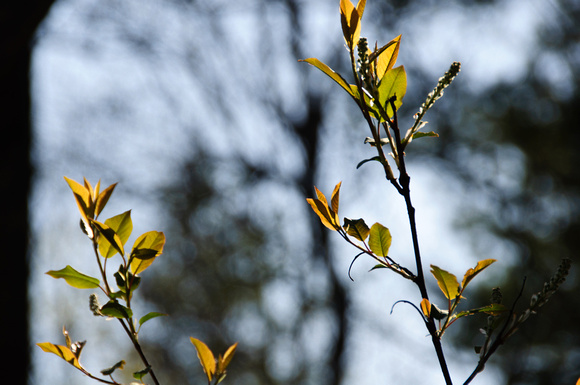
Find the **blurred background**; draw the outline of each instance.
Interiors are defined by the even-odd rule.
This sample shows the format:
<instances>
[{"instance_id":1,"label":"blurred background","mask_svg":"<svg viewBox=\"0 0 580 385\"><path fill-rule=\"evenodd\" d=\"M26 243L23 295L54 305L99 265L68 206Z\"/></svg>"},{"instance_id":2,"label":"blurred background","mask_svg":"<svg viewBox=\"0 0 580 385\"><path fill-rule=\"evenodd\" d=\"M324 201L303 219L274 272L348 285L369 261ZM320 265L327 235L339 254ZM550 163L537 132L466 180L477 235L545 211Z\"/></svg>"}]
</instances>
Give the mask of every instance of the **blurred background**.
<instances>
[{"instance_id":1,"label":"blurred background","mask_svg":"<svg viewBox=\"0 0 580 385\"><path fill-rule=\"evenodd\" d=\"M22 384L94 384L58 357L41 352L35 342L64 343L61 327L66 326L74 340L87 340L80 362L94 374L124 358L128 363L119 380L129 383L131 372L142 369L117 324L92 316L87 305L90 291L76 290L43 274L70 265L86 274L98 276L89 242L79 229L76 203L62 176L103 184L119 183L101 219L132 209L134 228L129 244L146 230L164 231L168 240L163 254L145 273L134 307L139 316L153 310L170 314L145 324L140 338L162 384L196 384L205 381L189 336L201 339L219 353L236 341L240 343L226 381L230 384L384 384L444 383L431 344L416 310L403 304L390 309L397 300L421 301L416 287L383 270L368 272L374 263L360 258L347 273L355 252L335 234L321 227L305 201L315 185L328 195L341 180L341 216L383 223L393 233L392 257L412 270L414 265L404 202L372 162L357 170L356 163L373 155L363 142L368 133L353 101L322 73L297 59L316 57L347 75L348 60L341 33L338 0L250 0L246 2L178 0L34 0L1 6L3 103L2 190L5 213L1 232L7 266L2 282L2 346L10 348L10 365ZM398 117L403 127L412 125L412 116L453 60L462 62L462 72L427 116L427 129L441 136L414 141L406 150L423 258L459 276L482 258L498 259L471 287L465 306L478 307L488 303L492 287L501 286L505 301L511 305L527 276L522 307L555 271L562 257L578 261L577 240L580 233L580 92L580 2L569 0L440 1L398 1L368 0L361 35L380 45L402 33L399 61L407 70L408 90ZM573 384L580 375L578 269L574 267L562 290L496 354L474 384ZM478 362L472 347L482 342L483 317L458 322L443 338L454 382L462 384ZM426 272L434 302L444 304L433 278Z\"/></svg>"}]
</instances>

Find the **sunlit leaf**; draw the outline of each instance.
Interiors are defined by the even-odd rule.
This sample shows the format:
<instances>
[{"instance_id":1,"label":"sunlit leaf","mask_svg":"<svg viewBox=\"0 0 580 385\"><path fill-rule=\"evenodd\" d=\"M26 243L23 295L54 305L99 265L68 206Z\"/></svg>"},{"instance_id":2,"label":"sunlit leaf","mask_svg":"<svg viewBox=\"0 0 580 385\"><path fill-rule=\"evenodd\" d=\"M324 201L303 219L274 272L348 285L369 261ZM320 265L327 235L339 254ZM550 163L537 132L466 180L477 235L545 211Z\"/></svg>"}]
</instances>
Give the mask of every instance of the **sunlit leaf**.
<instances>
[{"instance_id":1,"label":"sunlit leaf","mask_svg":"<svg viewBox=\"0 0 580 385\"><path fill-rule=\"evenodd\" d=\"M225 371L232 359L238 344L239 343L235 343L227 349L222 358L221 355L218 360L218 372L221 373L225 373Z\"/></svg>"},{"instance_id":2,"label":"sunlit leaf","mask_svg":"<svg viewBox=\"0 0 580 385\"><path fill-rule=\"evenodd\" d=\"M340 227L339 220L337 212L332 209L329 205L327 200L324 194L315 186L316 198L307 198L307 202L309 203L313 210L319 217L322 223L328 228L335 231ZM339 191L341 183L338 183L335 187L331 199L331 204L338 209Z\"/></svg>"},{"instance_id":3,"label":"sunlit leaf","mask_svg":"<svg viewBox=\"0 0 580 385\"><path fill-rule=\"evenodd\" d=\"M388 102L392 97L396 96L395 107L397 110L402 104L402 100L406 94L407 82L404 66L400 66L389 70L388 70L381 80L378 87L379 101L380 105L384 107L389 117L392 117L394 113L391 106Z\"/></svg>"},{"instance_id":4,"label":"sunlit leaf","mask_svg":"<svg viewBox=\"0 0 580 385\"><path fill-rule=\"evenodd\" d=\"M93 214L92 209L90 192L86 187L71 179L65 176L64 178L67 183L71 189L75 198L81 217L86 233L91 240L94 236L94 235L90 226L89 218L93 218Z\"/></svg>"},{"instance_id":5,"label":"sunlit leaf","mask_svg":"<svg viewBox=\"0 0 580 385\"><path fill-rule=\"evenodd\" d=\"M340 5L341 27L342 25L343 35L348 47L353 50L360 38L361 21L362 13L364 10L366 4L366 0L359 1L356 8L353 5L350 0L341 0Z\"/></svg>"},{"instance_id":6,"label":"sunlit leaf","mask_svg":"<svg viewBox=\"0 0 580 385\"><path fill-rule=\"evenodd\" d=\"M77 358L69 348L65 346L61 345L56 345L49 342L35 344L40 347L43 351L55 354L63 359L70 364L79 369L83 371L83 367L80 364Z\"/></svg>"},{"instance_id":7,"label":"sunlit leaf","mask_svg":"<svg viewBox=\"0 0 580 385\"><path fill-rule=\"evenodd\" d=\"M338 84L354 98L358 101L358 91L355 93L352 88L344 78L339 74L333 70L327 65L316 58L306 58L308 59L298 60L302 62L306 62L312 65L320 70L328 76Z\"/></svg>"},{"instance_id":8,"label":"sunlit leaf","mask_svg":"<svg viewBox=\"0 0 580 385\"><path fill-rule=\"evenodd\" d=\"M486 259L478 262L474 268L472 268L468 269L464 276L462 283L462 286L464 290L465 288L472 279L483 270L496 261L495 259Z\"/></svg>"},{"instance_id":9,"label":"sunlit leaf","mask_svg":"<svg viewBox=\"0 0 580 385\"><path fill-rule=\"evenodd\" d=\"M131 212L130 210L108 219L104 223L117 234L121 245L124 245L127 241L132 231L133 227L131 217ZM118 252L117 248L113 247L106 237L100 237L98 241L100 254L105 258L109 258L113 256Z\"/></svg>"},{"instance_id":10,"label":"sunlit leaf","mask_svg":"<svg viewBox=\"0 0 580 385\"><path fill-rule=\"evenodd\" d=\"M140 236L135 242L131 253L130 262L131 271L136 275L148 268L158 256L162 254L165 241L165 236L163 232L154 231L150 231Z\"/></svg>"},{"instance_id":11,"label":"sunlit leaf","mask_svg":"<svg viewBox=\"0 0 580 385\"><path fill-rule=\"evenodd\" d=\"M56 279L62 278L71 286L80 289L93 289L99 287L100 281L97 279L81 273L77 271L68 264L66 267L60 270L56 271L52 270L45 273Z\"/></svg>"},{"instance_id":12,"label":"sunlit leaf","mask_svg":"<svg viewBox=\"0 0 580 385\"><path fill-rule=\"evenodd\" d=\"M429 300L425 298L423 298L420 304L421 310L425 316L426 318L430 318L431 306L431 304Z\"/></svg>"},{"instance_id":13,"label":"sunlit leaf","mask_svg":"<svg viewBox=\"0 0 580 385\"><path fill-rule=\"evenodd\" d=\"M114 188L116 187L117 183L111 185L104 190L100 193L97 196L95 204L95 217L99 215L104 208L110 197L113 192Z\"/></svg>"},{"instance_id":14,"label":"sunlit leaf","mask_svg":"<svg viewBox=\"0 0 580 385\"><path fill-rule=\"evenodd\" d=\"M124 249L123 244L119 236L114 229L113 229L106 224L93 220L91 222L97 230L101 236L99 239L99 244L109 243L110 247L112 247L115 251L111 256L118 252L122 255L124 255Z\"/></svg>"},{"instance_id":15,"label":"sunlit leaf","mask_svg":"<svg viewBox=\"0 0 580 385\"><path fill-rule=\"evenodd\" d=\"M378 55L376 65L377 66L376 70L378 79L381 80L387 71L393 68L398 56L400 44L401 34L384 46L377 50ZM374 58L372 55L368 58L372 62Z\"/></svg>"},{"instance_id":16,"label":"sunlit leaf","mask_svg":"<svg viewBox=\"0 0 580 385\"><path fill-rule=\"evenodd\" d=\"M388 252L391 245L392 239L389 229L379 223L375 223L370 230L369 242L368 243L371 250L375 255L380 256L388 256Z\"/></svg>"},{"instance_id":17,"label":"sunlit leaf","mask_svg":"<svg viewBox=\"0 0 580 385\"><path fill-rule=\"evenodd\" d=\"M365 241L369 234L370 230L362 218L353 220L348 218L344 218L344 223L343 227L346 232L351 236L363 242Z\"/></svg>"},{"instance_id":18,"label":"sunlit leaf","mask_svg":"<svg viewBox=\"0 0 580 385\"><path fill-rule=\"evenodd\" d=\"M431 272L436 279L439 286L441 290L446 297L451 300L455 299L459 293L459 284L457 280L456 276L434 265L431 265Z\"/></svg>"},{"instance_id":19,"label":"sunlit leaf","mask_svg":"<svg viewBox=\"0 0 580 385\"><path fill-rule=\"evenodd\" d=\"M331 196L331 207L334 214L335 223L338 223L339 219L338 218L339 202L339 198L341 183L343 182L339 182L335 187Z\"/></svg>"},{"instance_id":20,"label":"sunlit leaf","mask_svg":"<svg viewBox=\"0 0 580 385\"><path fill-rule=\"evenodd\" d=\"M208 381L212 382L211 381L213 377L216 372L216 361L213 354L206 344L196 338L190 337L191 342L196 347L198 357L200 361L202 367L208 378Z\"/></svg>"}]
</instances>

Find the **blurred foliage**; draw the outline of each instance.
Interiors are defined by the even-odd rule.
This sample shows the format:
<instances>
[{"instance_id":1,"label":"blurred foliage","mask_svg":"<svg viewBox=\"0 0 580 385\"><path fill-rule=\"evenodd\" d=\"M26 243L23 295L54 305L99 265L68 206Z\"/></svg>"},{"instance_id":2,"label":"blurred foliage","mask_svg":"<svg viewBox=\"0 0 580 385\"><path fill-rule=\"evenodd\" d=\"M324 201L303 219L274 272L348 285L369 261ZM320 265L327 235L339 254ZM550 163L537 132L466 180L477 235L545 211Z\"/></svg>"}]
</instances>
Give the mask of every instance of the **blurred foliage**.
<instances>
[{"instance_id":1,"label":"blurred foliage","mask_svg":"<svg viewBox=\"0 0 580 385\"><path fill-rule=\"evenodd\" d=\"M197 335L216 351L224 352L232 341L241 341L226 382L234 384L340 383L347 320L348 297L330 265L327 239L315 222L311 222L312 238L296 249L296 239L284 239L289 225L273 207L251 210L251 198L264 203L281 190L307 197L318 173L318 134L328 120L333 100L324 96L324 89L317 89L303 72L292 78L301 86L289 91L272 80L289 69L278 62L279 57L308 58L300 40L307 15L301 12L304 3L296 0L256 1L247 6L266 22L254 42L258 52L252 65L227 61L235 47L219 24L243 8L219 2L172 1L165 5L180 13L189 13L194 24L179 27L203 29L205 51L200 49L200 42L164 35L171 11L160 21L130 19L131 3L104 3L74 15L87 29L84 35L73 34L83 48L94 55L109 41L101 38L99 26L109 38L117 37L155 69L163 57L188 68L191 82L204 90L203 98L224 117L223 125L239 128L227 101L254 95L299 145L303 169L292 177L281 176L275 164L256 164L243 157L220 158L202 149L216 144L204 142L192 146L190 156L178 165L181 177L159 199L166 206L168 239L164 271L151 278L156 287L142 287L148 299L170 315L152 337L158 348L152 361L163 369L163 383L186 383L186 378L204 378L195 364L195 351L182 335ZM450 184L458 180L466 193L464 208L457 220L459 229L471 233L478 258L497 258L499 263L512 265L508 275L490 278L481 298L469 298L471 304L488 303L492 286L501 286L505 304L516 296L526 275L526 294L537 292L563 256L578 262L576 239L580 230L579 215L580 189L578 116L580 57L578 51L580 9L574 0L553 2L559 20L539 32L542 55L534 55L525 78L517 83L498 84L478 95L460 80L429 118L440 137L423 146L419 141L413 161L436 163L449 172ZM490 363L499 365L507 377L506 384L572 383L580 374L579 321L578 306L578 269L573 267L568 280L538 318L531 318ZM431 0L377 2L367 21L396 31L417 9L439 6ZM415 107L432 87L432 78L417 67L405 67L411 78L425 80L410 84L405 103ZM172 112L169 122L189 128L198 124L189 122L171 88L176 85L156 81ZM213 63L241 85L244 94L225 94L208 69ZM464 341L467 350L480 343L481 319L473 318L464 335L449 340ZM106 116L113 121L132 99L116 96L108 101L115 110ZM324 55L330 66L340 71L342 65L336 58L344 49L339 42ZM289 24L286 48L273 38L274 29ZM469 1L475 19L481 7L500 5L505 1ZM489 255L498 243L508 245L509 256ZM285 298L281 304L272 303L273 292ZM322 341L318 350L312 345L313 334ZM97 114L75 108L75 114ZM293 105L287 94L301 102ZM256 96L258 88L269 90Z\"/></svg>"}]
</instances>

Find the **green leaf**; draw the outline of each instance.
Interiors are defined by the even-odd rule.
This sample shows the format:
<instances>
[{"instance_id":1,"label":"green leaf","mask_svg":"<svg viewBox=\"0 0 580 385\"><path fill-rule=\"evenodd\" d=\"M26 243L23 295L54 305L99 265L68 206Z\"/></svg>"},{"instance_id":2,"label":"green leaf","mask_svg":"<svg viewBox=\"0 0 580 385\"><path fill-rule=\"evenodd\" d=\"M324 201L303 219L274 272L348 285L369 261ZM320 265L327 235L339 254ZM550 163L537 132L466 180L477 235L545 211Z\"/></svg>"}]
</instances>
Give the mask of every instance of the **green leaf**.
<instances>
[{"instance_id":1,"label":"green leaf","mask_svg":"<svg viewBox=\"0 0 580 385\"><path fill-rule=\"evenodd\" d=\"M366 159L358 163L356 167L357 169L361 167L364 164L371 161L379 161L377 162L381 163L381 160L379 156L375 156L375 157L368 159Z\"/></svg>"},{"instance_id":2,"label":"green leaf","mask_svg":"<svg viewBox=\"0 0 580 385\"><path fill-rule=\"evenodd\" d=\"M139 324L142 325L146 322L154 318L156 318L162 316L167 316L167 314L156 312L151 312L147 314L139 319Z\"/></svg>"},{"instance_id":3,"label":"green leaf","mask_svg":"<svg viewBox=\"0 0 580 385\"><path fill-rule=\"evenodd\" d=\"M107 225L97 221L93 220L91 221L101 236L98 241L99 241L99 245L103 243L108 243L118 252L122 255L124 255L124 251L123 244L119 236L116 231L111 228Z\"/></svg>"},{"instance_id":4,"label":"green leaf","mask_svg":"<svg viewBox=\"0 0 580 385\"><path fill-rule=\"evenodd\" d=\"M130 319L133 315L131 309L122 305L115 301L112 300L100 308L101 313L106 316L111 317L122 319Z\"/></svg>"},{"instance_id":5,"label":"green leaf","mask_svg":"<svg viewBox=\"0 0 580 385\"><path fill-rule=\"evenodd\" d=\"M118 235L119 240L122 245L126 243L132 231L133 227L131 217L131 210L130 210L110 218L105 221L105 224ZM105 237L99 237L98 244L99 242L99 253L105 258L109 258L113 256L118 252L117 248L112 246L111 242Z\"/></svg>"},{"instance_id":6,"label":"green leaf","mask_svg":"<svg viewBox=\"0 0 580 385\"><path fill-rule=\"evenodd\" d=\"M482 271L496 261L495 259L486 259L478 262L474 268L472 268L468 269L464 276L462 283L462 284L463 290L473 278Z\"/></svg>"},{"instance_id":7,"label":"green leaf","mask_svg":"<svg viewBox=\"0 0 580 385\"><path fill-rule=\"evenodd\" d=\"M197 354L203 369L207 376L210 383L212 378L216 371L216 361L213 354L206 344L196 338L190 337L191 342L195 347L197 351Z\"/></svg>"},{"instance_id":8,"label":"green leaf","mask_svg":"<svg viewBox=\"0 0 580 385\"><path fill-rule=\"evenodd\" d=\"M142 234L134 243L130 259L130 267L133 274L137 275L149 267L158 256L162 254L165 241L165 236L163 232L153 231L149 231L149 232Z\"/></svg>"},{"instance_id":9,"label":"green leaf","mask_svg":"<svg viewBox=\"0 0 580 385\"><path fill-rule=\"evenodd\" d=\"M103 370L101 370L101 373L106 376L113 374L113 372L117 369L123 369L125 365L125 361L123 360L121 360L111 367Z\"/></svg>"},{"instance_id":10,"label":"green leaf","mask_svg":"<svg viewBox=\"0 0 580 385\"><path fill-rule=\"evenodd\" d=\"M430 132L417 132L411 137L414 139L416 139L424 137L438 137L440 136L436 133L432 131Z\"/></svg>"},{"instance_id":11,"label":"green leaf","mask_svg":"<svg viewBox=\"0 0 580 385\"><path fill-rule=\"evenodd\" d=\"M459 292L459 284L457 280L456 276L434 265L431 265L431 272L436 279L440 289L446 297L450 300L454 300L458 296Z\"/></svg>"},{"instance_id":12,"label":"green leaf","mask_svg":"<svg viewBox=\"0 0 580 385\"><path fill-rule=\"evenodd\" d=\"M100 283L98 279L85 275L77 271L68 264L66 267L60 270L56 271L52 270L45 273L56 279L62 278L71 286L80 289L91 289L98 288Z\"/></svg>"},{"instance_id":13,"label":"green leaf","mask_svg":"<svg viewBox=\"0 0 580 385\"><path fill-rule=\"evenodd\" d=\"M152 369L151 366L149 366L144 369L133 373L133 378L137 380L141 381L144 376L148 374L151 370Z\"/></svg>"},{"instance_id":14,"label":"green leaf","mask_svg":"<svg viewBox=\"0 0 580 385\"><path fill-rule=\"evenodd\" d=\"M388 252L391 245L392 238L389 229L379 223L376 223L370 228L369 246L371 250L375 255L380 256L388 256Z\"/></svg>"},{"instance_id":15,"label":"green leaf","mask_svg":"<svg viewBox=\"0 0 580 385\"><path fill-rule=\"evenodd\" d=\"M352 220L348 218L344 218L344 223L343 227L346 232L351 236L363 242L365 241L369 234L370 230L362 218L358 219Z\"/></svg>"},{"instance_id":16,"label":"green leaf","mask_svg":"<svg viewBox=\"0 0 580 385\"><path fill-rule=\"evenodd\" d=\"M378 103L384 108L390 118L394 113L391 106L388 102L392 97L396 96L395 107L397 110L402 104L402 100L406 93L407 84L406 73L403 65L395 68L393 68L387 71L380 82L378 87L379 99Z\"/></svg>"}]
</instances>

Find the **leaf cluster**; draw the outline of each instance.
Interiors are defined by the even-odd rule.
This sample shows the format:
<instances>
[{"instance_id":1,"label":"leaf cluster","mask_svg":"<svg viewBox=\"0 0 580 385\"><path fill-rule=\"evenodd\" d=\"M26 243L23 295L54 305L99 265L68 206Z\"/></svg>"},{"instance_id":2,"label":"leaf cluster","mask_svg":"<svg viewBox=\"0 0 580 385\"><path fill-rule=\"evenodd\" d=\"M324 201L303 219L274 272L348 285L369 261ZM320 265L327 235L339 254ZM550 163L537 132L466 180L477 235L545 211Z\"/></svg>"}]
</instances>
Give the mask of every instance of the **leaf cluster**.
<instances>
[{"instance_id":1,"label":"leaf cluster","mask_svg":"<svg viewBox=\"0 0 580 385\"><path fill-rule=\"evenodd\" d=\"M162 253L166 240L164 233L157 231L149 231L137 237L129 251L127 244L133 229L130 210L109 218L102 222L97 219L113 192L116 184L112 185L100 192L100 181L93 187L85 178L83 185L65 176L67 183L72 191L81 216L81 228L91 242L100 273L100 278L81 273L69 265L59 270L51 270L46 273L56 279L63 279L71 286L78 289L99 289L104 293L108 300L104 305L100 305L96 294L90 294L90 310L96 316L111 318L119 321L142 360L145 368L132 374L133 378L141 382L146 375L150 375L155 384L159 383L151 366L145 356L139 342L139 333L142 326L150 320L167 314L159 312L150 312L142 316L137 320L134 316L131 300L135 292L140 287L142 273L149 268ZM63 329L67 345L59 345L47 342L37 344L43 351L55 354L91 378L103 383L118 384L113 377L114 371L125 368L125 361L121 360L111 367L101 370L101 374L110 378L109 380L98 377L88 372L80 363L80 354L85 342L71 343L67 330ZM233 355L236 344L226 354L223 359L219 357L217 369L212 369L205 360L201 363L208 376L214 376L221 381L225 376L225 370ZM114 279L110 279L107 269L110 260L118 254L120 261L119 268L112 274ZM194 343L199 353L200 340L198 344ZM204 359L210 356L204 351Z\"/></svg>"}]
</instances>

